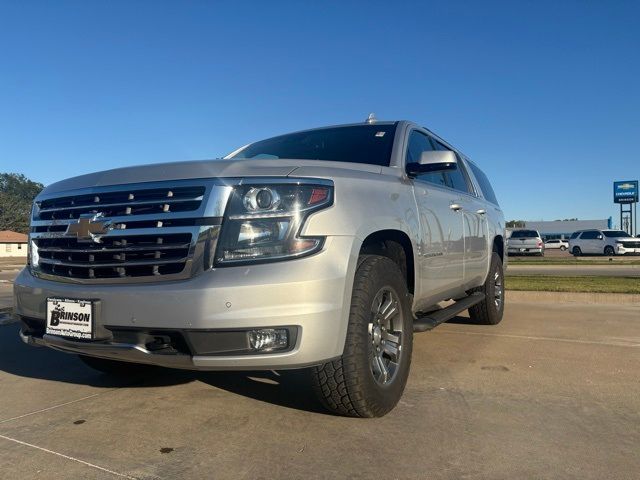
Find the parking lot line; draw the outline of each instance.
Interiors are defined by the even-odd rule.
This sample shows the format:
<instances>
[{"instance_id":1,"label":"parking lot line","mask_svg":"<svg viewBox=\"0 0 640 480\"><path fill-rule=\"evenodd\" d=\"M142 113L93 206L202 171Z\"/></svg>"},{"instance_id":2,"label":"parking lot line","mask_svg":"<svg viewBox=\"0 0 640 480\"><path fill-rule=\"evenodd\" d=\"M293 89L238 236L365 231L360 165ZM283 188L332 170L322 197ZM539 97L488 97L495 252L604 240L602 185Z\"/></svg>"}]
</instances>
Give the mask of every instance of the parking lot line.
<instances>
[{"instance_id":1,"label":"parking lot line","mask_svg":"<svg viewBox=\"0 0 640 480\"><path fill-rule=\"evenodd\" d=\"M526 335L504 334L473 332L468 332L440 329L435 331L432 333L441 334L474 335L483 336L497 337L521 339L531 340L552 341L571 343L597 345L627 347L636 348L640 347L640 343L631 343L623 341L595 341L591 340L569 339L554 337L530 336Z\"/></svg>"},{"instance_id":2,"label":"parking lot line","mask_svg":"<svg viewBox=\"0 0 640 480\"><path fill-rule=\"evenodd\" d=\"M51 454L61 457L65 459L79 463L104 472L118 477L125 478L133 480L138 480L137 478L124 474L116 472L94 464L57 452L35 445L10 437L0 434L0 438L25 446L29 447Z\"/></svg>"},{"instance_id":3,"label":"parking lot line","mask_svg":"<svg viewBox=\"0 0 640 480\"><path fill-rule=\"evenodd\" d=\"M29 416L34 415L45 412L62 407L68 405L83 401L109 392L116 389L110 389L110 390L93 394L91 395L76 399L66 402L52 406L34 411L10 418L6 419L0 421L0 424L20 419Z\"/></svg>"}]
</instances>

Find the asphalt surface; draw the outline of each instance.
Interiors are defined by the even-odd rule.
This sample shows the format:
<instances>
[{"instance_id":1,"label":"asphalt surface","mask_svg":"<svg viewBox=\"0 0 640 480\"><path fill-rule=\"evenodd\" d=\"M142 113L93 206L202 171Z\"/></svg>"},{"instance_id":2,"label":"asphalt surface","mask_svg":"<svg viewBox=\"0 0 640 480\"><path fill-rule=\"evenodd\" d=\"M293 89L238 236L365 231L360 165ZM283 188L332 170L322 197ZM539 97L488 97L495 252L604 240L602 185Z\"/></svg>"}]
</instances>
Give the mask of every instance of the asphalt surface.
<instances>
[{"instance_id":1,"label":"asphalt surface","mask_svg":"<svg viewBox=\"0 0 640 480\"><path fill-rule=\"evenodd\" d=\"M507 266L507 275L539 275L562 276L603 276L626 277L640 277L640 265L563 265L519 265L512 263Z\"/></svg>"},{"instance_id":2,"label":"asphalt surface","mask_svg":"<svg viewBox=\"0 0 640 480\"><path fill-rule=\"evenodd\" d=\"M640 306L577 305L541 303L508 303L504 322L494 327L465 324L464 317L415 337L412 369L405 394L396 409L382 419L351 419L327 415L310 395L307 380L300 373L197 373L161 370L115 379L84 366L74 355L23 345L17 337L17 324L0 328L0 479L214 478L219 479L295 478L566 479L637 479L640 471L640 381ZM0 292L11 287L0 283Z\"/></svg>"}]
</instances>

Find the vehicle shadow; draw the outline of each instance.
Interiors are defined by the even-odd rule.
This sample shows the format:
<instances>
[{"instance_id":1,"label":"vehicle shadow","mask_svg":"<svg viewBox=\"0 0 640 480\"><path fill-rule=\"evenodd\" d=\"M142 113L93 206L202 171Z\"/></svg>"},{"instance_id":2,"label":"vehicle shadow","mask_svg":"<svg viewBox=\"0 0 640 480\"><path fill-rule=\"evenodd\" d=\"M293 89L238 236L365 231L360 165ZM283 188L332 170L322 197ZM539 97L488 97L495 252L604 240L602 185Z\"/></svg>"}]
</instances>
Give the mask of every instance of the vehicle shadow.
<instances>
[{"instance_id":1,"label":"vehicle shadow","mask_svg":"<svg viewBox=\"0 0 640 480\"><path fill-rule=\"evenodd\" d=\"M285 370L283 371L226 372L195 372L194 379L229 392L256 400L288 408L314 413L329 414L316 398L312 388L311 379L307 370Z\"/></svg>"},{"instance_id":2,"label":"vehicle shadow","mask_svg":"<svg viewBox=\"0 0 640 480\"><path fill-rule=\"evenodd\" d=\"M257 400L290 408L312 412L326 413L313 394L309 377L306 371L205 372L149 367L134 366L131 375L111 375L94 370L87 366L75 355L57 351L46 347L34 347L23 344L18 335L19 324L0 326L0 371L20 377L106 388L126 387L131 388L159 387L184 384L195 381L199 381L216 388Z\"/></svg>"}]
</instances>

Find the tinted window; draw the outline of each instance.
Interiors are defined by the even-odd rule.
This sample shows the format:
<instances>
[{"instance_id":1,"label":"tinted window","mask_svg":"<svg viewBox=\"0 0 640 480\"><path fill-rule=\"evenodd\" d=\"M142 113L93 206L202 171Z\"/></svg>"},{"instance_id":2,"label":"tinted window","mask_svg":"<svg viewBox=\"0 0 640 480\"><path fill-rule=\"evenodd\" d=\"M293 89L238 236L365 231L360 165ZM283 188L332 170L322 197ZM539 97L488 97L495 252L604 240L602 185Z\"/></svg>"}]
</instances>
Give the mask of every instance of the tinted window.
<instances>
[{"instance_id":1,"label":"tinted window","mask_svg":"<svg viewBox=\"0 0 640 480\"><path fill-rule=\"evenodd\" d=\"M600 234L598 231L585 231L580 238L583 239L597 239Z\"/></svg>"},{"instance_id":2,"label":"tinted window","mask_svg":"<svg viewBox=\"0 0 640 480\"><path fill-rule=\"evenodd\" d=\"M433 140L434 146L435 146L435 150L440 151L448 151L451 150L444 145L436 140Z\"/></svg>"},{"instance_id":3,"label":"tinted window","mask_svg":"<svg viewBox=\"0 0 640 480\"><path fill-rule=\"evenodd\" d=\"M450 187L463 192L469 193L469 188L465 177L461 169L463 168L460 158L458 156L458 168L446 172L445 176Z\"/></svg>"},{"instance_id":4,"label":"tinted window","mask_svg":"<svg viewBox=\"0 0 640 480\"><path fill-rule=\"evenodd\" d=\"M579 230L578 232L574 232L571 236L570 239L574 239L578 237L579 236L581 232Z\"/></svg>"},{"instance_id":5,"label":"tinted window","mask_svg":"<svg viewBox=\"0 0 640 480\"><path fill-rule=\"evenodd\" d=\"M479 169L476 165L471 162L468 162L469 165L479 185L485 199L493 204L498 205L498 202L493 189L488 179L482 170Z\"/></svg>"},{"instance_id":6,"label":"tinted window","mask_svg":"<svg viewBox=\"0 0 640 480\"><path fill-rule=\"evenodd\" d=\"M235 159L252 158L275 159L279 158L296 159L306 159L362 163L389 166L396 125L378 124L341 127L335 127L288 134L256 142L249 145L231 157Z\"/></svg>"},{"instance_id":7,"label":"tinted window","mask_svg":"<svg viewBox=\"0 0 640 480\"><path fill-rule=\"evenodd\" d=\"M605 231L603 232L606 237L613 238L628 237L632 237L627 232L621 231Z\"/></svg>"},{"instance_id":8,"label":"tinted window","mask_svg":"<svg viewBox=\"0 0 640 480\"><path fill-rule=\"evenodd\" d=\"M537 231L529 230L517 230L512 232L511 238L535 238L539 236L539 235Z\"/></svg>"},{"instance_id":9,"label":"tinted window","mask_svg":"<svg viewBox=\"0 0 640 480\"><path fill-rule=\"evenodd\" d=\"M428 136L414 130L410 134L406 160L407 163L415 163L419 162L422 152L429 151L433 151L434 149ZM422 173L416 176L419 180L435 184L441 186L448 186L448 184L444 172L431 172L429 173Z\"/></svg>"},{"instance_id":10,"label":"tinted window","mask_svg":"<svg viewBox=\"0 0 640 480\"><path fill-rule=\"evenodd\" d=\"M561 242L558 240L549 240L545 243L554 244Z\"/></svg>"}]
</instances>

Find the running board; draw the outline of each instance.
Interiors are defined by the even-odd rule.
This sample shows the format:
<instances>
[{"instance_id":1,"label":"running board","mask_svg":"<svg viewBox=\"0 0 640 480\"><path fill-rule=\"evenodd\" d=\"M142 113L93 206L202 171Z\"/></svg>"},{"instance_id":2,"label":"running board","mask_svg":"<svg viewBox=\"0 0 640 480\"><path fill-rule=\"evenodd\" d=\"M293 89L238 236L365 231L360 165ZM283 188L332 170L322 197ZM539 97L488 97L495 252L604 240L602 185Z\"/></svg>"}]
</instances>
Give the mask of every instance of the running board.
<instances>
[{"instance_id":1,"label":"running board","mask_svg":"<svg viewBox=\"0 0 640 480\"><path fill-rule=\"evenodd\" d=\"M481 292L475 292L470 295L444 308L417 318L414 322L413 327L414 332L422 332L430 330L440 324L449 320L465 310L479 303L485 299L485 294Z\"/></svg>"}]
</instances>

